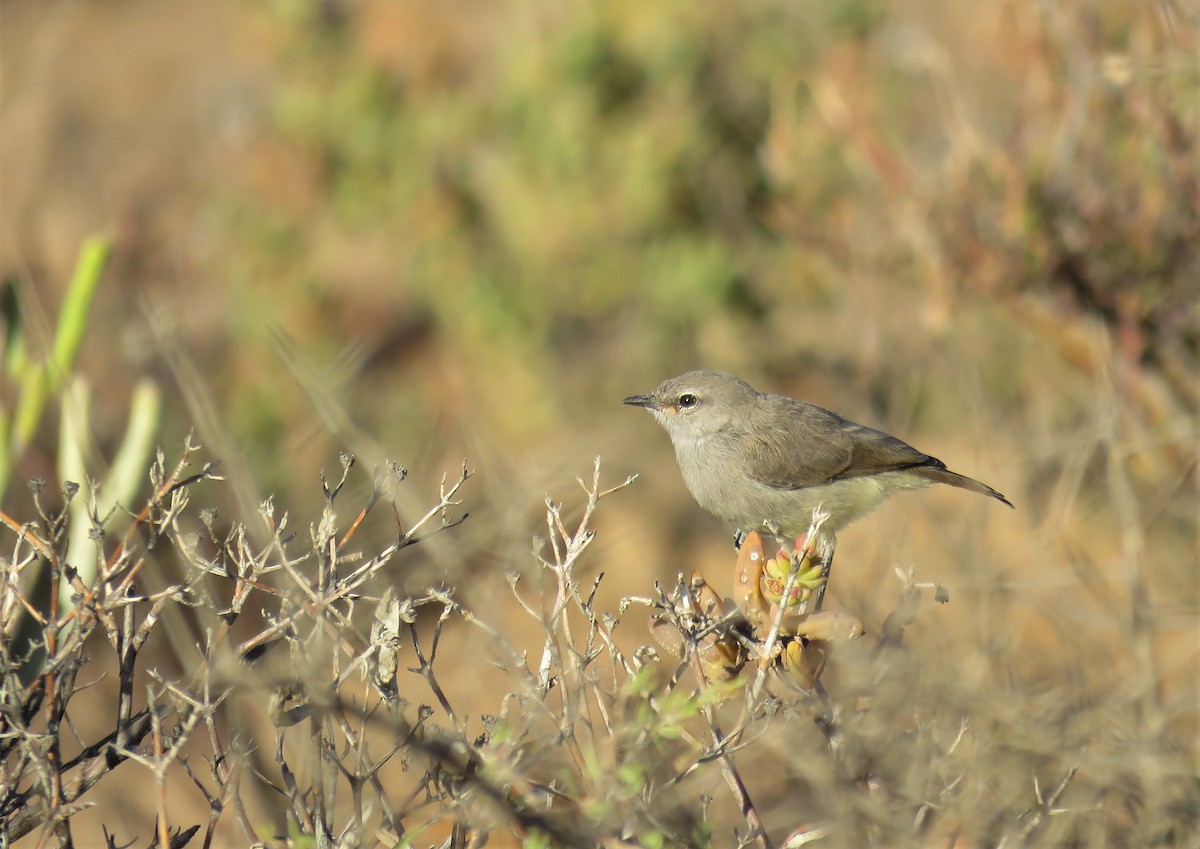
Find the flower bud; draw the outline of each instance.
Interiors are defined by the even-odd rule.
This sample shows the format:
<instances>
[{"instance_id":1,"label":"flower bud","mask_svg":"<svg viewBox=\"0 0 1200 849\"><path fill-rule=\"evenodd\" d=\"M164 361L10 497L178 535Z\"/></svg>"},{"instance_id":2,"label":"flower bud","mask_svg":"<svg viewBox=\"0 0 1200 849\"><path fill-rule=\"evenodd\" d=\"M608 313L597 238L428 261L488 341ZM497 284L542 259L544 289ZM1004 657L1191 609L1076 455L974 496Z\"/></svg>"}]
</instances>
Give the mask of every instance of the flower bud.
<instances>
[{"instance_id":1,"label":"flower bud","mask_svg":"<svg viewBox=\"0 0 1200 849\"><path fill-rule=\"evenodd\" d=\"M826 577L814 551L808 550L803 537L797 543L796 551L791 554L783 550L764 564L761 586L762 595L772 604L782 604L787 607L792 607L808 599L812 591L824 585ZM796 575L793 580L790 596L786 603L782 602L783 593L793 566L793 557L798 565Z\"/></svg>"}]
</instances>

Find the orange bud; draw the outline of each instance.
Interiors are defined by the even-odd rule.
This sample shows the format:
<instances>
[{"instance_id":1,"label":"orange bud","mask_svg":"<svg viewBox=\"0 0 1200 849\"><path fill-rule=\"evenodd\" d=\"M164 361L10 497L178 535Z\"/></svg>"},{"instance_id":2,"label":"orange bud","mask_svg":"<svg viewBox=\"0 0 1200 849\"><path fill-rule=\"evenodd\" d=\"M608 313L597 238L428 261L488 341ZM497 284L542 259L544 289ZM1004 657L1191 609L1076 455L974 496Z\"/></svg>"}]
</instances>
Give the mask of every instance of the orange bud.
<instances>
[{"instance_id":1,"label":"orange bud","mask_svg":"<svg viewBox=\"0 0 1200 849\"><path fill-rule=\"evenodd\" d=\"M746 653L741 643L731 637L717 638L717 634L710 634L701 640L697 650L698 657L704 674L709 681L723 681L731 679L739 673L746 661Z\"/></svg>"},{"instance_id":2,"label":"orange bud","mask_svg":"<svg viewBox=\"0 0 1200 849\"><path fill-rule=\"evenodd\" d=\"M660 612L649 615L649 627L652 635L655 639L668 653L677 658L681 658L684 652L685 642L683 636L667 614Z\"/></svg>"},{"instance_id":3,"label":"orange bud","mask_svg":"<svg viewBox=\"0 0 1200 849\"><path fill-rule=\"evenodd\" d=\"M806 646L799 637L788 641L784 646L780 656L780 664L791 680L805 689L812 689L822 672L828 655L828 648L819 641L809 642Z\"/></svg>"},{"instance_id":4,"label":"orange bud","mask_svg":"<svg viewBox=\"0 0 1200 849\"><path fill-rule=\"evenodd\" d=\"M862 622L851 615L836 611L825 610L802 616L791 625L792 633L814 640L826 641L844 639L855 639L861 637L865 630Z\"/></svg>"},{"instance_id":5,"label":"orange bud","mask_svg":"<svg viewBox=\"0 0 1200 849\"><path fill-rule=\"evenodd\" d=\"M765 553L760 535L756 532L750 532L746 536L739 551L735 567L734 580L733 599L753 627L770 626L769 605L762 592L761 583Z\"/></svg>"},{"instance_id":6,"label":"orange bud","mask_svg":"<svg viewBox=\"0 0 1200 849\"><path fill-rule=\"evenodd\" d=\"M689 588L700 612L706 616L719 619L723 614L723 602L719 595L708 585L698 571L693 571Z\"/></svg>"}]
</instances>

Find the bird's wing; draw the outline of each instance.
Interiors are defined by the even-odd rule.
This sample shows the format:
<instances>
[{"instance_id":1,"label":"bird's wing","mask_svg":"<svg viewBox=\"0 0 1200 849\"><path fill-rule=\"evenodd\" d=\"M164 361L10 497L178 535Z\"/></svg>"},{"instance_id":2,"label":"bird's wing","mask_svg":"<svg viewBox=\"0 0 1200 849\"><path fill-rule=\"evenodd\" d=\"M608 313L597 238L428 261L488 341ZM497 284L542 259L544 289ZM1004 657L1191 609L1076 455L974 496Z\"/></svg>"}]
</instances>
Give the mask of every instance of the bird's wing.
<instances>
[{"instance_id":1,"label":"bird's wing","mask_svg":"<svg viewBox=\"0 0 1200 849\"><path fill-rule=\"evenodd\" d=\"M943 466L940 462L890 435L843 419L835 413L811 404L777 396L769 420L788 422L784 428L756 428L747 446L745 471L750 477L768 486L779 489L796 489L827 484L837 480L921 466Z\"/></svg>"}]
</instances>

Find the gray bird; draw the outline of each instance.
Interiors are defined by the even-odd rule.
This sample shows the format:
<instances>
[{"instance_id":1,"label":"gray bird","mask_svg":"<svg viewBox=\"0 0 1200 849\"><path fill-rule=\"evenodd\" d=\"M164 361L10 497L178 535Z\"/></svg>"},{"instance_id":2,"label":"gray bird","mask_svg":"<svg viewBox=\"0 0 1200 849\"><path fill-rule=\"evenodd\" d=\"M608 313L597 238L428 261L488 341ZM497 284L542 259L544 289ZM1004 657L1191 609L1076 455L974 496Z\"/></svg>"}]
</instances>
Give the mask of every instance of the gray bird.
<instances>
[{"instance_id":1,"label":"gray bird","mask_svg":"<svg viewBox=\"0 0 1200 849\"><path fill-rule=\"evenodd\" d=\"M830 514L821 533L827 559L831 559L836 531L877 507L893 493L943 483L986 495L1013 506L1001 493L974 479L950 471L944 463L883 432L848 421L819 406L785 396L759 392L740 379L720 371L698 370L665 380L652 393L624 398L623 404L647 408L670 435L685 484L700 506L744 531L772 528L792 539L806 532L819 505Z\"/></svg>"}]
</instances>

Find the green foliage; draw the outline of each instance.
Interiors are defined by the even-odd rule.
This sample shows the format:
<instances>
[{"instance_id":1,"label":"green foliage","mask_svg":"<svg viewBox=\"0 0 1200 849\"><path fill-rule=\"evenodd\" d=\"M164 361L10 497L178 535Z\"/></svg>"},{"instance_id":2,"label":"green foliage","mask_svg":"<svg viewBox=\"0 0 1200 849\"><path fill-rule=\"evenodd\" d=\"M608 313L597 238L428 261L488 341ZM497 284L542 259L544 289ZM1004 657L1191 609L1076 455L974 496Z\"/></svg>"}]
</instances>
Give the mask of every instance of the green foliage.
<instances>
[{"instance_id":1,"label":"green foliage","mask_svg":"<svg viewBox=\"0 0 1200 849\"><path fill-rule=\"evenodd\" d=\"M90 387L85 376L75 376L79 352L90 321L92 305L112 248L108 239L95 236L84 243L57 319L49 354L41 358L28 336L20 280L8 280L4 285L4 372L16 387L16 393L0 407L0 501L5 495L17 462L39 431L47 404L53 403L59 409L58 482L79 484L85 491L69 502L72 517L70 555L83 581L90 583L96 574L98 550L89 540L113 526L122 517L117 506L131 504L145 481L144 475L157 429L162 404L157 386L149 380L140 381L131 400L129 424L110 467L99 470L90 439ZM60 610L71 609L72 587L61 587ZM32 576L30 580L46 581L46 574ZM21 628L22 639L29 638L28 628Z\"/></svg>"},{"instance_id":2,"label":"green foliage","mask_svg":"<svg viewBox=\"0 0 1200 849\"><path fill-rule=\"evenodd\" d=\"M87 380L79 376L62 391L58 466L60 480L91 484L81 496L72 500L69 507L72 518L69 551L73 564L86 584L91 584L104 548L95 542L97 534L112 530L128 519L122 508L131 508L146 483L145 472L157 434L162 405L161 393L156 383L148 379L139 380L130 402L130 413L123 439L106 470L96 470L95 452L90 442L89 409L91 389ZM59 609L70 609L73 588L63 586Z\"/></svg>"},{"instance_id":3,"label":"green foliage","mask_svg":"<svg viewBox=\"0 0 1200 849\"><path fill-rule=\"evenodd\" d=\"M277 132L309 159L330 225L351 233L384 229L405 291L438 318L466 358L493 356L498 347L540 364L575 338L558 332L565 322L597 327L622 317L639 301L646 349L661 348L725 309L757 252L770 251L773 238L757 219L768 190L758 151L767 125L769 85L781 63L796 62L810 40L801 36L801 13L776 8L753 14L673 3L657 9L611 2L588 13L562 16L512 9L479 51L453 57L449 66L406 67L400 54L411 46L396 40L396 55L363 56L355 21L324 22L315 16L284 16L292 35L285 64L293 82L277 105ZM452 11L429 10L414 27L439 33L455 48L469 24ZM294 265L292 246L275 253L280 269ZM315 233L326 224L297 221ZM262 241L254 252L274 250Z\"/></svg>"},{"instance_id":4,"label":"green foliage","mask_svg":"<svg viewBox=\"0 0 1200 849\"><path fill-rule=\"evenodd\" d=\"M92 302L111 249L108 239L93 237L83 245L59 315L49 356L40 357L30 343L22 312L21 281L8 279L4 284L3 299L4 314L3 371L17 388L15 399L5 398L0 409L0 501L9 485L13 467L33 438L41 421L46 403L62 390L72 369L84 335Z\"/></svg>"}]
</instances>

